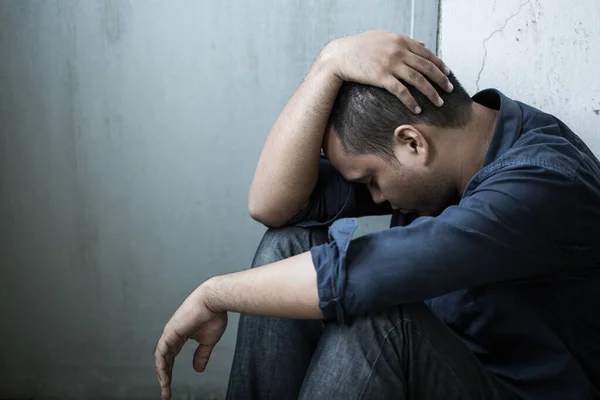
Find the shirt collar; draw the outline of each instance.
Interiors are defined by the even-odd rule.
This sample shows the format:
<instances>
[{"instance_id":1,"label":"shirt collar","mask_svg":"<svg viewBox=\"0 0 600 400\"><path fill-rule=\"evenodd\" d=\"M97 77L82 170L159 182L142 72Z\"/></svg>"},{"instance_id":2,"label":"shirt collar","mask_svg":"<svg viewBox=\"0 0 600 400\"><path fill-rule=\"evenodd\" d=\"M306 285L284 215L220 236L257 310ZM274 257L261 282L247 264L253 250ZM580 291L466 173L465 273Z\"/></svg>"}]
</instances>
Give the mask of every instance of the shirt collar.
<instances>
[{"instance_id":1,"label":"shirt collar","mask_svg":"<svg viewBox=\"0 0 600 400\"><path fill-rule=\"evenodd\" d=\"M523 113L518 103L509 98L499 91L495 89L486 89L475 94L472 98L472 100L482 105L499 111L496 124L495 130L486 155L483 167L484 168L493 162L512 147L520 135L521 130Z\"/></svg>"}]
</instances>

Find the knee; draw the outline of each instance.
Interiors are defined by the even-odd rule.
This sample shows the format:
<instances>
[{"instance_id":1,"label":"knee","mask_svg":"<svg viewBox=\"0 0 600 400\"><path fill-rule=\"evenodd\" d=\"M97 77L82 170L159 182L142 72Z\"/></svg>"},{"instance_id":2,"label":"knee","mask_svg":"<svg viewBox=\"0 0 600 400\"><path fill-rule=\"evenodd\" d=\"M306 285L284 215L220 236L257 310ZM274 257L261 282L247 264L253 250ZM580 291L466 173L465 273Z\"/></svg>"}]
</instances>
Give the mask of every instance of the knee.
<instances>
[{"instance_id":1,"label":"knee","mask_svg":"<svg viewBox=\"0 0 600 400\"><path fill-rule=\"evenodd\" d=\"M434 318L428 307L423 303L413 303L389 308L385 310L353 318L344 325L333 323L327 324L327 328L333 340L362 342L367 341L372 341L376 343L380 343L384 340L401 337L405 335L407 331L419 330L425 325L430 325L430 321Z\"/></svg>"},{"instance_id":2,"label":"knee","mask_svg":"<svg viewBox=\"0 0 600 400\"><path fill-rule=\"evenodd\" d=\"M269 264L308 251L311 247L322 244L327 242L328 236L328 231L326 227L311 227L307 228L296 226L268 229L261 241L256 252L252 266L253 267Z\"/></svg>"}]
</instances>

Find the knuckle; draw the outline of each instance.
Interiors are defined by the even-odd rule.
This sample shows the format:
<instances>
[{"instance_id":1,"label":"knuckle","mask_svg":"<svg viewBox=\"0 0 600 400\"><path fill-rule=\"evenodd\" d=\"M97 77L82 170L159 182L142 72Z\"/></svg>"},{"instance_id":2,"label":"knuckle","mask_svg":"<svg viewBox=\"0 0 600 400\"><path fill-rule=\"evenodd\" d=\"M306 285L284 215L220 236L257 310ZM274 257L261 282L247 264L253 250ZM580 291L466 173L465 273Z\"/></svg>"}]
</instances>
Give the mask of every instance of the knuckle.
<instances>
[{"instance_id":1,"label":"knuckle","mask_svg":"<svg viewBox=\"0 0 600 400\"><path fill-rule=\"evenodd\" d=\"M437 67L431 61L427 60L424 59L422 63L424 70L428 73L433 73L436 71Z\"/></svg>"},{"instance_id":2,"label":"knuckle","mask_svg":"<svg viewBox=\"0 0 600 400\"><path fill-rule=\"evenodd\" d=\"M409 56L410 52L405 49L407 48L403 45L398 45L390 48L390 55L393 57L398 58L401 60L405 60Z\"/></svg>"},{"instance_id":3,"label":"knuckle","mask_svg":"<svg viewBox=\"0 0 600 400\"><path fill-rule=\"evenodd\" d=\"M389 57L384 57L380 60L379 67L379 73L384 73L384 71L388 71L390 70L392 66L392 62L391 57L387 56Z\"/></svg>"},{"instance_id":4,"label":"knuckle","mask_svg":"<svg viewBox=\"0 0 600 400\"><path fill-rule=\"evenodd\" d=\"M403 34L399 34L395 33L393 36L396 42L401 43L403 43L407 41L408 38L409 37Z\"/></svg>"},{"instance_id":5,"label":"knuckle","mask_svg":"<svg viewBox=\"0 0 600 400\"><path fill-rule=\"evenodd\" d=\"M421 74L420 74L411 68L408 72L408 76L410 81L416 84L423 82L421 80L423 79Z\"/></svg>"},{"instance_id":6,"label":"knuckle","mask_svg":"<svg viewBox=\"0 0 600 400\"><path fill-rule=\"evenodd\" d=\"M390 55L400 55L404 54L404 52L407 46L406 42L407 38L405 35L397 34L393 34L392 39L388 48L388 51Z\"/></svg>"},{"instance_id":7,"label":"knuckle","mask_svg":"<svg viewBox=\"0 0 600 400\"><path fill-rule=\"evenodd\" d=\"M399 83L398 82L395 86L395 91L399 96L404 97L408 95L409 93L408 89L403 85Z\"/></svg>"}]
</instances>

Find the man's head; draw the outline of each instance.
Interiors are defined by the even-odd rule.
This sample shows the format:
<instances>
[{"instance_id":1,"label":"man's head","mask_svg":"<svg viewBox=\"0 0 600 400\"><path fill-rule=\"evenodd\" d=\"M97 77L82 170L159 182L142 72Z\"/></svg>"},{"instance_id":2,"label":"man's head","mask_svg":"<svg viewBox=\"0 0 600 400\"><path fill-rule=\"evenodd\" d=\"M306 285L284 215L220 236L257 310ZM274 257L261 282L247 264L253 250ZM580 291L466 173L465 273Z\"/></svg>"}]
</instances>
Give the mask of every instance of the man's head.
<instances>
[{"instance_id":1,"label":"man's head","mask_svg":"<svg viewBox=\"0 0 600 400\"><path fill-rule=\"evenodd\" d=\"M438 108L412 86L406 85L423 110L421 114L414 114L393 95L383 89L356 83L343 83L335 103L329 121L324 148L331 162L347 179L367 184L375 202L389 201L393 207L426 215L436 215L448 205L455 201L458 195L456 185L449 172L445 169L452 154L448 144L450 132L459 132L469 124L472 113L472 100L452 74L448 76L455 89L449 94L437 88L445 104Z\"/></svg>"}]
</instances>

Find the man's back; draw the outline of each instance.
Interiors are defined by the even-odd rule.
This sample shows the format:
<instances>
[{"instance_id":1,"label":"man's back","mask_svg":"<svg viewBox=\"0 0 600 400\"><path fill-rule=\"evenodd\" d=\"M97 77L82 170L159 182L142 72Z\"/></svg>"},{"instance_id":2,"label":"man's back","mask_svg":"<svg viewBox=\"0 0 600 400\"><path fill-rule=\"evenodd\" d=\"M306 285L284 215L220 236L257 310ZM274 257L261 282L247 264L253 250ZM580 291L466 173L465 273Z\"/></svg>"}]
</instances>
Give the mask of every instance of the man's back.
<instances>
[{"instance_id":1,"label":"man's back","mask_svg":"<svg viewBox=\"0 0 600 400\"><path fill-rule=\"evenodd\" d=\"M563 269L544 275L459 291L426 301L432 311L458 334L489 371L493 372L511 391L523 398L587 398L594 395L598 397L600 374L600 264L600 163L590 150L572 131L556 118L524 104L513 102L520 107L504 115L504 137L495 139L496 154L488 153L489 163L474 180L483 179L496 168L519 168L537 165L547 168L556 168L573 177L573 184L565 186L565 192L554 192L555 197L571 196L571 207L560 210L560 214L546 215L547 220L539 223L548 229L536 231L537 235L546 237L554 247L540 250L561 253L558 257L567 262ZM548 205L564 200L548 198Z\"/></svg>"},{"instance_id":2,"label":"man's back","mask_svg":"<svg viewBox=\"0 0 600 400\"><path fill-rule=\"evenodd\" d=\"M444 287L461 286L460 290L424 300L434 314L456 333L489 371L511 392L525 399L566 398L583 398L600 395L600 281L600 162L583 142L557 118L509 98L493 89L476 94L474 100L499 112L495 131L482 169L471 179L459 203L437 217L406 218L397 211L393 212L391 227L405 226L387 233L377 233L363 239L362 249L342 250L360 255L372 265L363 267L372 275L395 273L406 276L390 289L389 297L407 292L406 298L445 291ZM365 200L358 187L344 181L329 170L325 162L321 168L324 181L318 185L306 212L299 216L303 220L325 221L333 215L337 218L371 213L374 205ZM371 300L364 300L354 288L352 307L369 308ZM460 249L450 247L461 240L445 243L439 238L453 235L466 236ZM465 253L469 248L476 251L465 255L460 271L452 260L456 251ZM378 249L391 248L390 257L370 249L376 243ZM456 217L462 208L470 210L476 217ZM388 262L388 266L376 273L373 266ZM348 270L356 267L352 260L345 258ZM422 240L438 238L426 248ZM402 282L427 282L426 286ZM401 272L408 267L412 273ZM382 291L378 298L387 297Z\"/></svg>"}]
</instances>

